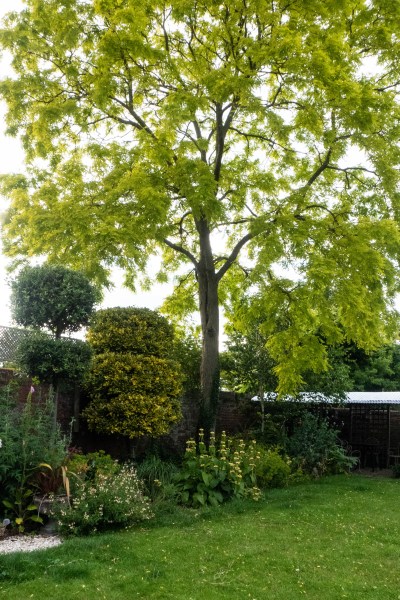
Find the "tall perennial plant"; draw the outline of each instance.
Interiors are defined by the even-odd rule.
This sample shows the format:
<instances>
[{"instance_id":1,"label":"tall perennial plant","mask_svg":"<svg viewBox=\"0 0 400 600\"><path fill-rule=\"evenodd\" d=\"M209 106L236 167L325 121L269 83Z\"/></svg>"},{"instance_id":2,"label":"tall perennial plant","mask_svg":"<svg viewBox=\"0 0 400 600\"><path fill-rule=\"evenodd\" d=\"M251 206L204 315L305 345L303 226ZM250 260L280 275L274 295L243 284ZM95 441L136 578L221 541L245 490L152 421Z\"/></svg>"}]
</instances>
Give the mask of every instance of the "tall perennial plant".
<instances>
[{"instance_id":1,"label":"tall perennial plant","mask_svg":"<svg viewBox=\"0 0 400 600\"><path fill-rule=\"evenodd\" d=\"M228 438L224 431L218 443L215 438L215 433L211 433L210 442L207 448L204 439L204 432L200 429L199 442L197 446L194 440L188 440L181 471L176 478L177 486L181 503L195 507L207 505L217 505L233 497L250 497L257 501L260 497L261 492L257 484L256 470L261 457L255 441L246 443L242 440L235 440Z\"/></svg>"},{"instance_id":2,"label":"tall perennial plant","mask_svg":"<svg viewBox=\"0 0 400 600\"><path fill-rule=\"evenodd\" d=\"M42 402L34 402L32 396L34 389L30 392L25 403L19 404L12 388L9 386L0 390L0 437L1 441L0 458L0 499L7 515L14 520L20 531L24 530L26 521L41 521L33 513L36 509L32 503L32 498L37 486L36 476L42 463L46 463L56 467L62 465L66 458L69 439L62 432L59 425L55 423L54 414L55 405L53 397L49 396Z\"/></svg>"}]
</instances>

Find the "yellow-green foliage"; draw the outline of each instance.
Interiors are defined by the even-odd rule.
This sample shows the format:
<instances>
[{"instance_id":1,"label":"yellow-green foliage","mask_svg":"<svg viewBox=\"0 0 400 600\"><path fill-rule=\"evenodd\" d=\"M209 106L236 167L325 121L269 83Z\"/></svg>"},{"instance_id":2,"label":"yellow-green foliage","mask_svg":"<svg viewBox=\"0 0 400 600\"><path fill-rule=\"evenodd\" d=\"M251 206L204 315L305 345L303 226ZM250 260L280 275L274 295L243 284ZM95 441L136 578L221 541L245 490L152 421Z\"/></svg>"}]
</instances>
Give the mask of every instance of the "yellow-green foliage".
<instances>
[{"instance_id":1,"label":"yellow-green foliage","mask_svg":"<svg viewBox=\"0 0 400 600\"><path fill-rule=\"evenodd\" d=\"M96 311L87 338L91 344L96 354L102 354L108 352L128 352L133 354L150 355L161 357L169 354L173 340L173 328L164 317L149 309L129 307L123 308L118 307Z\"/></svg>"},{"instance_id":2,"label":"yellow-green foliage","mask_svg":"<svg viewBox=\"0 0 400 600\"><path fill-rule=\"evenodd\" d=\"M108 352L95 357L92 369L87 382L87 387L92 401L84 412L90 428L103 433L124 435L130 438L146 435L155 437L165 434L181 417L180 403L178 399L182 389L182 376L178 364L168 359L151 356L146 356L129 353L118 353Z\"/></svg>"}]
</instances>

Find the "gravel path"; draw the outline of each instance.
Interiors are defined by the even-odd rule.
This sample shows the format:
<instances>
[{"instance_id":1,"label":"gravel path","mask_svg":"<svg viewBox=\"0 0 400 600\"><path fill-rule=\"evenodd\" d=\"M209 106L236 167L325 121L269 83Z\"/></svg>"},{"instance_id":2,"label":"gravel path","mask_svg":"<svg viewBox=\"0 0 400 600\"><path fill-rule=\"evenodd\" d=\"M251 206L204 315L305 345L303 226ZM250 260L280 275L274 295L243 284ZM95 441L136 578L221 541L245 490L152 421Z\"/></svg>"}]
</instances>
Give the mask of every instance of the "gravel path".
<instances>
[{"instance_id":1,"label":"gravel path","mask_svg":"<svg viewBox=\"0 0 400 600\"><path fill-rule=\"evenodd\" d=\"M15 552L29 552L57 546L61 544L62 540L57 536L40 536L11 536L1 539L0 540L0 554Z\"/></svg>"}]
</instances>

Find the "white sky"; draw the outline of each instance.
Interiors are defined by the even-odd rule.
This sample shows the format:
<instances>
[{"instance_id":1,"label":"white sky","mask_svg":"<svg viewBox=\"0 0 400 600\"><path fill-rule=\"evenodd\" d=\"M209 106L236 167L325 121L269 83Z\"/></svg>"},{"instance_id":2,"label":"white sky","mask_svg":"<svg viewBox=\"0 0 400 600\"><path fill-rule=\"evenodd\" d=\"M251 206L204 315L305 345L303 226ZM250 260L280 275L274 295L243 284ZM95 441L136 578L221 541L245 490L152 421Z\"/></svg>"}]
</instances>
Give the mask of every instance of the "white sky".
<instances>
[{"instance_id":1,"label":"white sky","mask_svg":"<svg viewBox=\"0 0 400 600\"><path fill-rule=\"evenodd\" d=\"M154 309L159 307L165 297L172 288L167 285L155 285L151 292L135 294L122 285L123 277L122 273L116 271L113 280L115 287L110 291L106 291L102 307L123 306L136 306ZM24 157L19 141L4 135L5 125L4 121L5 107L0 101L0 173L17 173L24 170ZM9 306L9 299L10 291L7 281L10 277L6 270L7 260L1 252L1 239L0 242L0 325L7 326L12 324ZM20 0L0 0L0 21L7 12L20 9L24 6ZM0 60L0 79L10 74L10 56L2 56ZM4 200L0 198L0 215L6 207Z\"/></svg>"}]
</instances>

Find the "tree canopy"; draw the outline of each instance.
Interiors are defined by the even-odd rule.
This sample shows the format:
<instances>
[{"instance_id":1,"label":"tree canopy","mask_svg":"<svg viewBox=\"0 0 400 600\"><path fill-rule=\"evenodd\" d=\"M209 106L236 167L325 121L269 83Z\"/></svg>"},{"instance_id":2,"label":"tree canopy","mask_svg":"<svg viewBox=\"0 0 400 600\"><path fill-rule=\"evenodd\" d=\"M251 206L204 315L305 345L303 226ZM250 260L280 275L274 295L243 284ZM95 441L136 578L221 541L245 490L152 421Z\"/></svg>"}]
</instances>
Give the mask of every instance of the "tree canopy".
<instances>
[{"instance_id":1,"label":"tree canopy","mask_svg":"<svg viewBox=\"0 0 400 600\"><path fill-rule=\"evenodd\" d=\"M383 346L371 354L367 354L363 351L357 348L350 346L345 355L345 361L349 369L350 376L353 382L352 389L360 391L395 391L400 389L400 348L398 344Z\"/></svg>"},{"instance_id":2,"label":"tree canopy","mask_svg":"<svg viewBox=\"0 0 400 600\"><path fill-rule=\"evenodd\" d=\"M386 0L245 1L241 0L67 0L26 0L25 11L9 14L0 33L0 45L11 52L16 76L1 81L0 94L8 104L8 133L22 135L29 175L4 178L2 190L12 201L4 227L4 243L8 255L17 259L39 253L82 269L102 283L106 281L111 264L122 266L131 285L157 247L163 250L164 266L158 276L162 279L186 265L189 271L181 277L169 309L182 312L199 308L203 335L202 388L205 407L213 415L218 387L219 304L227 302L240 313L243 296L253 297L251 309L264 317L263 332L276 366L279 391L289 393L301 384L301 371L327 367L326 344L352 340L369 351L391 337L398 326L393 301L398 288L399 228L399 167L400 3Z\"/></svg>"},{"instance_id":3,"label":"tree canopy","mask_svg":"<svg viewBox=\"0 0 400 600\"><path fill-rule=\"evenodd\" d=\"M96 289L84 274L59 265L44 264L40 266L28 266L22 269L11 285L12 289L11 304L13 318L18 324L39 329L44 327L48 329L58 338L65 332L76 332L88 323L99 295Z\"/></svg>"}]
</instances>

